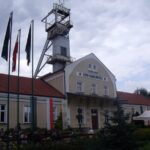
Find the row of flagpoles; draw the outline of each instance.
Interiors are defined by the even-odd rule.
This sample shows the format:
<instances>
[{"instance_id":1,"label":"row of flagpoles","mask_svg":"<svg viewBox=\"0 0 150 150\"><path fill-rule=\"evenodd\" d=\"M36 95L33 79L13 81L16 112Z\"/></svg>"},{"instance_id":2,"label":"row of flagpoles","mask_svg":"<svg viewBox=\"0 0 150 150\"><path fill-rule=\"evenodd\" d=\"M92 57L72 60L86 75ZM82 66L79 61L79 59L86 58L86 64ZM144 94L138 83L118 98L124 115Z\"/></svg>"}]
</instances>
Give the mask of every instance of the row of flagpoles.
<instances>
[{"instance_id":1,"label":"row of flagpoles","mask_svg":"<svg viewBox=\"0 0 150 150\"><path fill-rule=\"evenodd\" d=\"M11 12L10 15L7 26L6 32L2 49L1 57L8 61L8 88L7 110L7 130L9 130L9 111L10 93L10 69L11 63L10 65L11 59L11 46L12 32L13 16L13 12ZM19 84L20 66L20 52L21 34L21 30L22 29L18 30L18 34L16 40L13 52L12 61L12 72L16 71L16 67L17 57L18 59L18 84L17 108L17 125L19 125L19 92L20 94L19 87L20 89ZM34 98L34 84L33 73L34 67L33 69L34 64L33 49L33 43L34 25L34 21L32 20L30 25L27 40L25 50L26 54L27 64L28 66L30 63L31 57L31 50L32 52L32 98L31 100L35 99ZM18 53L18 58L17 56Z\"/></svg>"}]
</instances>

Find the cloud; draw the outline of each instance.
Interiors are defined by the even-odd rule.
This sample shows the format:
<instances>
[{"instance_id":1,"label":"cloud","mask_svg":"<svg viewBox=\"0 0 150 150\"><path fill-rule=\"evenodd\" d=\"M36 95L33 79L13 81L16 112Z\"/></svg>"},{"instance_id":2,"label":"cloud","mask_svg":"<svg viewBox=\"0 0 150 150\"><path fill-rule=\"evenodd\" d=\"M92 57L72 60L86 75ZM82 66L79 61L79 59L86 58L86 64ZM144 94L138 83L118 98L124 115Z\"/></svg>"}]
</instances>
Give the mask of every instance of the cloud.
<instances>
[{"instance_id":1,"label":"cloud","mask_svg":"<svg viewBox=\"0 0 150 150\"><path fill-rule=\"evenodd\" d=\"M150 39L150 1L146 0L125 0L105 0L95 1L87 0L79 1L81 0L72 1L66 0L65 5L71 8L71 19L73 22L74 27L70 32L70 42L71 56L77 59L82 57L92 52L96 54L99 59L109 68L116 77L118 90L133 91L140 85L150 90L149 78L150 72L150 58ZM30 1L20 0L10 1L12 0L8 0L4 2L1 2L0 9L0 14L1 25L0 30L1 34L0 39L0 49L2 46L3 40L9 15L10 11L14 10L13 32L12 47L13 47L16 37L17 31L20 27L22 29L21 44L21 57L22 61L21 65L21 75L30 76L30 69L26 65L26 55L24 50L27 36L31 19L35 19L34 38L35 62L35 66L37 65L40 55L43 49L46 38L46 33L44 29L44 24L40 22L42 18L49 12L52 7L52 2L48 1L34 0ZM0 72L7 73L7 64L0 58L0 63L3 67ZM48 66L43 71L43 73L47 72L45 70L52 68Z\"/></svg>"},{"instance_id":2,"label":"cloud","mask_svg":"<svg viewBox=\"0 0 150 150\"><path fill-rule=\"evenodd\" d=\"M92 5L88 0L89 6L83 13L79 6L80 11L76 6L76 11L79 12L75 14L79 17L82 12L81 18L76 18L78 23L78 28L72 32L72 37L71 41L73 46L72 47L72 51L76 51L73 49L80 49L77 51L82 51L82 54L85 54L92 50L103 62L116 76L117 80L117 85L118 89L126 90L130 91L131 90L136 89L137 84L133 84L132 88L128 88L127 81L133 81L139 85L148 82L147 77L150 73L149 68L150 61L149 58L150 50L149 52L150 44L149 46L150 29L150 25L149 18L150 20L149 12L150 10L148 9L150 4L148 1L136 1L134 6L134 10L131 1L116 1L118 0L111 1L107 0L105 1L95 2L95 5ZM145 74L141 81L141 79L138 74ZM81 34L83 36L77 36Z\"/></svg>"}]
</instances>

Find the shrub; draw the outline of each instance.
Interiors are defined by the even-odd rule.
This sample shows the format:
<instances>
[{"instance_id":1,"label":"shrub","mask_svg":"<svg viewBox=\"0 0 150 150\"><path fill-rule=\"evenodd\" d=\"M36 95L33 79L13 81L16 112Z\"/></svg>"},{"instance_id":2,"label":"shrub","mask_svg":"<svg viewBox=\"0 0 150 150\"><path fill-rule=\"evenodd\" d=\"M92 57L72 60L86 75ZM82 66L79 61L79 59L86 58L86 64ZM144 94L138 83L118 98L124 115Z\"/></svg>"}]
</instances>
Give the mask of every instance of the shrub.
<instances>
[{"instance_id":1,"label":"shrub","mask_svg":"<svg viewBox=\"0 0 150 150\"><path fill-rule=\"evenodd\" d=\"M141 129L137 129L134 133L135 137L138 137L136 138L140 141L149 141L150 139L150 128L139 128Z\"/></svg>"},{"instance_id":2,"label":"shrub","mask_svg":"<svg viewBox=\"0 0 150 150\"><path fill-rule=\"evenodd\" d=\"M146 144L141 148L138 150L150 150L150 142Z\"/></svg>"},{"instance_id":3,"label":"shrub","mask_svg":"<svg viewBox=\"0 0 150 150\"><path fill-rule=\"evenodd\" d=\"M110 119L111 123L109 123L109 122L105 124L104 128L101 129L99 133L99 136L101 140L101 142L103 146L107 150L107 149L112 150L137 150L136 140L135 139L134 134L133 134L135 129L133 125L129 124L128 123L129 116L125 114L122 108L119 103L116 102L117 109L114 113L114 114Z\"/></svg>"},{"instance_id":4,"label":"shrub","mask_svg":"<svg viewBox=\"0 0 150 150\"><path fill-rule=\"evenodd\" d=\"M62 130L62 113L61 111L56 121L54 127L55 125L55 129L57 129Z\"/></svg>"}]
</instances>

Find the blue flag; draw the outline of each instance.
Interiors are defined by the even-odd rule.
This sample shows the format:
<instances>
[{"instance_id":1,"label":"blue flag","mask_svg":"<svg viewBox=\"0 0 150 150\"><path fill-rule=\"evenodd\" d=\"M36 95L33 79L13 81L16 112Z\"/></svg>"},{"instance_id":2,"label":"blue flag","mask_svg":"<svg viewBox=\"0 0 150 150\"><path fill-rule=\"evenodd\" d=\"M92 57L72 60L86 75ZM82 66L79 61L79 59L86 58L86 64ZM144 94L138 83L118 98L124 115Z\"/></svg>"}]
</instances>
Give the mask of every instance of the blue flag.
<instances>
[{"instance_id":1,"label":"blue flag","mask_svg":"<svg viewBox=\"0 0 150 150\"><path fill-rule=\"evenodd\" d=\"M7 62L8 58L8 46L11 38L12 28L12 12L11 15L10 15L7 27L4 41L3 45L2 54L1 52L1 57L3 57Z\"/></svg>"},{"instance_id":2,"label":"blue flag","mask_svg":"<svg viewBox=\"0 0 150 150\"><path fill-rule=\"evenodd\" d=\"M27 65L29 65L30 61L31 45L31 24L30 27L27 40L26 47L25 49L26 53Z\"/></svg>"}]
</instances>

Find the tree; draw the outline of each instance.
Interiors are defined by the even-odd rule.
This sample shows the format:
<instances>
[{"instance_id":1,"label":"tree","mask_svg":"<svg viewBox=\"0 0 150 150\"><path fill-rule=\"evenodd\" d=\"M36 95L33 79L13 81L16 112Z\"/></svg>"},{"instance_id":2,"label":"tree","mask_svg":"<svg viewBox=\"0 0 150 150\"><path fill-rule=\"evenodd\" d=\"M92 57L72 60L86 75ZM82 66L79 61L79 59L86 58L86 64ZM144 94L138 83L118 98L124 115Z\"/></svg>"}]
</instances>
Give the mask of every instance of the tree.
<instances>
[{"instance_id":1,"label":"tree","mask_svg":"<svg viewBox=\"0 0 150 150\"><path fill-rule=\"evenodd\" d=\"M149 96L150 93L148 93L147 89L143 88L141 88L134 91L134 93L137 93L135 94L146 96L146 97Z\"/></svg>"},{"instance_id":2,"label":"tree","mask_svg":"<svg viewBox=\"0 0 150 150\"><path fill-rule=\"evenodd\" d=\"M62 113L61 111L56 121L54 127L55 125L55 129L58 129L62 130L62 125L63 127L62 122Z\"/></svg>"},{"instance_id":3,"label":"tree","mask_svg":"<svg viewBox=\"0 0 150 150\"><path fill-rule=\"evenodd\" d=\"M116 102L117 110L115 111L113 116L109 119L109 123L106 123L104 127L100 130L100 134L99 134L103 147L105 147L106 150L135 150L137 149L135 139L133 134L134 130L134 129L133 125L132 125L127 122L129 118L129 116L128 114L124 114L124 112L122 108L118 102Z\"/></svg>"}]
</instances>

